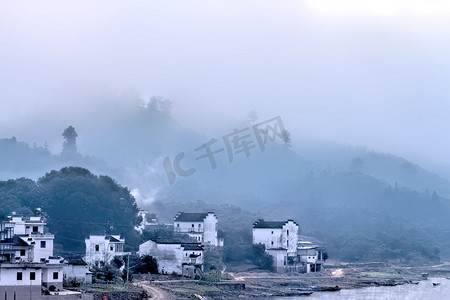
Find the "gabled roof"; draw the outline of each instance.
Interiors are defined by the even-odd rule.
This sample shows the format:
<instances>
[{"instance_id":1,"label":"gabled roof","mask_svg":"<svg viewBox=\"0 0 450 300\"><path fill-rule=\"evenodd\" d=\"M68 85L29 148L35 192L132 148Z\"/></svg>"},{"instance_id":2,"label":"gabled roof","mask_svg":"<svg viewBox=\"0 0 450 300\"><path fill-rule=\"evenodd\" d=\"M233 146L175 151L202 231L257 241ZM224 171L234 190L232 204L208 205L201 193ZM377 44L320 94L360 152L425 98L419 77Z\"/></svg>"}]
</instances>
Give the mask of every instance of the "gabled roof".
<instances>
[{"instance_id":1,"label":"gabled roof","mask_svg":"<svg viewBox=\"0 0 450 300\"><path fill-rule=\"evenodd\" d=\"M298 225L295 221L291 220L283 221L266 221L262 219L259 219L253 224L253 228L269 228L280 229L286 224L290 221L297 225L298 227Z\"/></svg>"},{"instance_id":2,"label":"gabled roof","mask_svg":"<svg viewBox=\"0 0 450 300\"><path fill-rule=\"evenodd\" d=\"M32 247L32 246L21 238L21 236L15 235L11 238L7 238L0 242L0 244L8 244L15 247Z\"/></svg>"},{"instance_id":3,"label":"gabled roof","mask_svg":"<svg viewBox=\"0 0 450 300\"><path fill-rule=\"evenodd\" d=\"M80 258L67 258L64 260L66 260L68 264L75 265L82 265L84 266L88 264L82 259Z\"/></svg>"},{"instance_id":4,"label":"gabled roof","mask_svg":"<svg viewBox=\"0 0 450 300\"><path fill-rule=\"evenodd\" d=\"M23 239L18 236L14 236L13 238L14 246L22 246L31 247L29 243L25 242Z\"/></svg>"},{"instance_id":5,"label":"gabled roof","mask_svg":"<svg viewBox=\"0 0 450 300\"><path fill-rule=\"evenodd\" d=\"M184 250L200 251L203 250L203 249L200 244L183 244L180 246L184 248Z\"/></svg>"},{"instance_id":6,"label":"gabled roof","mask_svg":"<svg viewBox=\"0 0 450 300\"><path fill-rule=\"evenodd\" d=\"M174 221L179 222L201 222L205 219L208 214L209 213L189 213L179 212L174 219Z\"/></svg>"},{"instance_id":7,"label":"gabled roof","mask_svg":"<svg viewBox=\"0 0 450 300\"><path fill-rule=\"evenodd\" d=\"M122 242L122 241L111 235L107 237L109 238L109 239L110 241L111 242Z\"/></svg>"}]
</instances>

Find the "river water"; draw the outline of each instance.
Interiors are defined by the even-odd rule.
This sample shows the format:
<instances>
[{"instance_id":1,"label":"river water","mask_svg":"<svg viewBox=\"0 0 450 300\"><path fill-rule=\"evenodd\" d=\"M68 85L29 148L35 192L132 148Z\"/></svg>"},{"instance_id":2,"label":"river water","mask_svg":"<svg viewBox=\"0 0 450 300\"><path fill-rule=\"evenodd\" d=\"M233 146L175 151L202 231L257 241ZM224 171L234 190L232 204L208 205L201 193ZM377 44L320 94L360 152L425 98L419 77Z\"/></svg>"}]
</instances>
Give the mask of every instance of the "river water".
<instances>
[{"instance_id":1,"label":"river water","mask_svg":"<svg viewBox=\"0 0 450 300\"><path fill-rule=\"evenodd\" d=\"M450 299L450 280L445 278L431 278L425 281L420 281L418 285L413 284L409 284L390 287L371 287L360 289L343 290L336 292L315 292L309 296L285 297L277 297L276 300L320 300L368 300L430 300L441 300ZM433 286L433 282L440 284L436 286Z\"/></svg>"}]
</instances>

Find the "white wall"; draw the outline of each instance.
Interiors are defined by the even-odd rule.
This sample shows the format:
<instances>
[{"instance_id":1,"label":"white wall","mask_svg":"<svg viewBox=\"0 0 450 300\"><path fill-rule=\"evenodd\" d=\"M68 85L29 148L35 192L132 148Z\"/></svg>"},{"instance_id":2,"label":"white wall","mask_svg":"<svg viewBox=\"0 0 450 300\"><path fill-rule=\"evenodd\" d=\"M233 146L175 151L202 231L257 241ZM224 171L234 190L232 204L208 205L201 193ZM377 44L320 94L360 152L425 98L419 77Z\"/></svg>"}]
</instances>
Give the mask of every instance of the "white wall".
<instances>
[{"instance_id":1,"label":"white wall","mask_svg":"<svg viewBox=\"0 0 450 300\"><path fill-rule=\"evenodd\" d=\"M297 254L298 232L298 226L291 221L290 221L281 228L253 228L253 244L257 244L260 243L265 245L266 249L279 248L284 248L288 249L288 256L294 256Z\"/></svg>"},{"instance_id":2,"label":"white wall","mask_svg":"<svg viewBox=\"0 0 450 300\"><path fill-rule=\"evenodd\" d=\"M192 232L199 232L203 233L204 229L204 225L203 222L174 222L174 231L179 232L185 233Z\"/></svg>"},{"instance_id":3,"label":"white wall","mask_svg":"<svg viewBox=\"0 0 450 300\"><path fill-rule=\"evenodd\" d=\"M128 253L120 251L118 253L115 248L116 243L110 243L110 240L103 235L92 235L87 239L85 240L86 248L86 252L85 261L89 264L94 264L97 262L103 262L108 263L116 256L126 255ZM98 244L98 251L95 249ZM111 251L111 246L114 248Z\"/></svg>"},{"instance_id":4,"label":"white wall","mask_svg":"<svg viewBox=\"0 0 450 300\"><path fill-rule=\"evenodd\" d=\"M294 222L290 221L288 223L283 226L282 233L283 247L288 249L288 254L289 256L293 256L297 255L298 235L298 231L299 227Z\"/></svg>"},{"instance_id":5,"label":"white wall","mask_svg":"<svg viewBox=\"0 0 450 300\"><path fill-rule=\"evenodd\" d=\"M138 254L141 256L145 255L149 255L157 259L159 273L165 273L170 274L174 272L181 275L182 273L182 263L190 263L189 255L193 253L196 254L200 254L195 263L203 264L203 251L195 250L184 250L181 246L181 244L158 244L153 241L147 241L139 246L139 250Z\"/></svg>"},{"instance_id":6,"label":"white wall","mask_svg":"<svg viewBox=\"0 0 450 300\"><path fill-rule=\"evenodd\" d=\"M218 245L217 232L217 225L218 221L217 217L213 214L209 213L204 220L204 233L203 242L210 245L215 246L220 246Z\"/></svg>"},{"instance_id":7,"label":"white wall","mask_svg":"<svg viewBox=\"0 0 450 300\"><path fill-rule=\"evenodd\" d=\"M59 265L61 266L46 266L46 267L42 269L42 282L44 286L48 287L52 285L59 289L62 289L63 273L62 269L63 265ZM54 280L53 276L54 272L58 274L58 278Z\"/></svg>"},{"instance_id":8,"label":"white wall","mask_svg":"<svg viewBox=\"0 0 450 300\"><path fill-rule=\"evenodd\" d=\"M54 239L53 235L47 234L45 235L33 235L32 237L35 242L35 244L33 248L33 262L40 262L40 259L43 258L47 259L48 257L53 256L53 239ZM41 248L41 241L45 241L45 248Z\"/></svg>"},{"instance_id":9,"label":"white wall","mask_svg":"<svg viewBox=\"0 0 450 300\"><path fill-rule=\"evenodd\" d=\"M191 254L199 255L196 259L196 264L202 264L203 266L204 260L204 256L203 251L199 250L183 250L183 259L181 263L190 263L191 260L190 257Z\"/></svg>"},{"instance_id":10,"label":"white wall","mask_svg":"<svg viewBox=\"0 0 450 300\"><path fill-rule=\"evenodd\" d=\"M83 283L86 279L86 275L88 271L88 266L86 265L76 265L68 264L63 266L63 274L66 279L66 280L70 280L72 278L76 278L79 280L83 279Z\"/></svg>"},{"instance_id":11,"label":"white wall","mask_svg":"<svg viewBox=\"0 0 450 300\"><path fill-rule=\"evenodd\" d=\"M273 265L275 269L276 272L284 272L285 270L285 261L287 264L287 251L285 250L267 250L267 253L271 255L272 256L274 260L274 264Z\"/></svg>"},{"instance_id":12,"label":"white wall","mask_svg":"<svg viewBox=\"0 0 450 300\"><path fill-rule=\"evenodd\" d=\"M18 286L23 285L28 286L32 285L41 286L42 276L42 270L33 268L23 268L18 265L17 268L8 268L0 267L0 285L5 286ZM22 272L22 280L17 280L17 272ZM35 271L35 280L30 280L30 273Z\"/></svg>"},{"instance_id":13,"label":"white wall","mask_svg":"<svg viewBox=\"0 0 450 300\"><path fill-rule=\"evenodd\" d=\"M217 226L218 220L216 216L212 213L208 213L208 214L202 222L180 222L174 221L174 232L189 233L189 236L194 237L197 241L202 243L207 244L214 246L219 246L217 235Z\"/></svg>"},{"instance_id":14,"label":"white wall","mask_svg":"<svg viewBox=\"0 0 450 300\"><path fill-rule=\"evenodd\" d=\"M157 259L158 267L158 272L162 274L163 273L171 274L173 272L180 274L182 273L181 264L182 259L183 261L183 252L180 244L158 244L153 241L147 241L139 246L139 250L138 254L141 256L145 255L149 255Z\"/></svg>"},{"instance_id":15,"label":"white wall","mask_svg":"<svg viewBox=\"0 0 450 300\"><path fill-rule=\"evenodd\" d=\"M253 244L264 244L266 248L266 249L277 248L281 248L279 247L285 248L283 244L282 235L282 229L274 228L253 228Z\"/></svg>"}]
</instances>

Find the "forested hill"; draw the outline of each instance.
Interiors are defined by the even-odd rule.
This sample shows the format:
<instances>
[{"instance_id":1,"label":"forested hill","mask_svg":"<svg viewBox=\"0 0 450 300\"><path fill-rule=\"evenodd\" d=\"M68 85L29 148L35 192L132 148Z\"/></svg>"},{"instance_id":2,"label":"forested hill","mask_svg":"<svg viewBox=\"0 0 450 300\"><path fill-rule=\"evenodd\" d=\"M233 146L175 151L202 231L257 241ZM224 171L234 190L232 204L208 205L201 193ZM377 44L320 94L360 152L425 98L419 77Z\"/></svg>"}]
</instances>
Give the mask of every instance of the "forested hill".
<instances>
[{"instance_id":1,"label":"forested hill","mask_svg":"<svg viewBox=\"0 0 450 300\"><path fill-rule=\"evenodd\" d=\"M14 138L0 139L0 179L9 181L1 182L0 199L2 203L0 211L4 216L15 210L28 212L38 206L49 212L50 229L59 235L57 242L62 247L83 248L84 235L89 228L112 232L121 229L133 245L132 231L121 227L131 228L135 222L136 204L125 186L140 196L140 207L147 208L171 220L174 213L167 204L178 203L178 210L189 209L188 203L197 203L197 199L212 205L232 205L267 219L295 218L308 234L320 236L330 245L330 253L337 257L381 258L390 244L398 239L406 244L396 243L397 253L409 248L410 258L425 257L436 259L440 248L442 256L450 257L450 216L449 212L450 182L403 158L354 147L308 140L293 136L289 142L278 139L268 142L263 152L256 146L247 153L237 153L231 158L226 149L214 156L216 164L214 168L208 159L197 159L199 155L195 150L209 141L216 140L215 149L226 148L222 139L236 128L250 127L249 121L237 121L229 130L215 136L205 136L182 127L170 114L170 100L154 98L145 104L133 107L118 115L103 116L94 133L87 127L60 128L64 138L63 153L51 154L46 147L31 146ZM181 153L186 153L181 165L184 169L195 168L195 173L188 176L178 176L171 185L162 162L167 158L173 159ZM353 245L352 249L377 249L375 254L344 254L349 249L339 244L344 240ZM170 211L148 206L155 199ZM41 178L42 174L68 165L86 168L67 168L51 172ZM427 245L420 254L410 245ZM121 211L123 205L131 205L125 218ZM90 174L107 174L119 182L107 177ZM192 206L196 210L204 210L203 206ZM34 179L7 180L22 177ZM373 245L385 245L379 250Z\"/></svg>"},{"instance_id":2,"label":"forested hill","mask_svg":"<svg viewBox=\"0 0 450 300\"><path fill-rule=\"evenodd\" d=\"M14 180L0 181L0 216L3 220L14 211L19 215L31 215L36 208L42 208L43 213L48 214L48 230L55 235L55 249L56 253L67 256L84 254L85 248L84 239L90 234L120 234L126 238L128 246L136 247L137 243L136 233L133 229L140 221L137 215L138 210L135 200L127 188L123 187L108 176L96 176L86 169L75 167L67 167L57 171L52 171L36 181L23 178Z\"/></svg>"},{"instance_id":3,"label":"forested hill","mask_svg":"<svg viewBox=\"0 0 450 300\"><path fill-rule=\"evenodd\" d=\"M280 220L291 218L297 220L306 235L319 237L328 245L330 256L346 260L372 260L401 259L409 261L436 260L440 257L449 257L450 231L450 201L435 191L424 187L411 189L402 185L401 176L392 185L389 181L376 178L360 168L353 168L351 159L348 168L339 169L328 166L320 168L284 145L274 144L262 152L256 152L248 157L242 157L231 162L219 161L216 169L204 169L189 177L178 180L171 186L161 191L158 195L156 203L147 207L154 212L167 215L167 209L173 214L178 210L203 210L196 200L203 200L211 211L214 204L219 205L216 209L221 210L221 205L232 205L247 210L249 214L241 214L241 218L246 218L251 214L267 219ZM243 229L245 220L234 220L243 226L236 226Z\"/></svg>"}]
</instances>

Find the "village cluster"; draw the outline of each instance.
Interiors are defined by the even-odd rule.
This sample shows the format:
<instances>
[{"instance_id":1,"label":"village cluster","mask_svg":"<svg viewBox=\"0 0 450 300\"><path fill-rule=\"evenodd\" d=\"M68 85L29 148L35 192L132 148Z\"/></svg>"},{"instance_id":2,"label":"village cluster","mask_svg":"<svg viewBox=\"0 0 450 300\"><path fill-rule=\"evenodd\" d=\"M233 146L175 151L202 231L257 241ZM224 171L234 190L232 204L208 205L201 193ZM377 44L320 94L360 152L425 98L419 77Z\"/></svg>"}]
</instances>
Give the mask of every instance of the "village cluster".
<instances>
[{"instance_id":1,"label":"village cluster","mask_svg":"<svg viewBox=\"0 0 450 300\"><path fill-rule=\"evenodd\" d=\"M59 256L54 256L53 250L54 235L47 232L45 219L39 215L30 217L12 215L0 225L0 299L40 299L42 293L57 295L64 295L72 293L63 289L63 282L74 280L88 284L93 282L90 267L110 263L115 257L130 255L125 250L125 239L118 235L91 235L85 239L86 253L82 259L65 259ZM149 255L157 259L159 274L176 274L196 279L203 277L205 249L209 247L223 247L224 241L218 237L218 218L213 212L203 213L190 213L180 212L175 217L173 223L173 232L180 233L177 238L149 240L141 244L137 254L141 256ZM275 272L316 272L322 270L323 260L322 249L309 242L299 240L299 226L294 220L280 221L265 221L260 219L253 223L253 244L264 244L267 253L273 257ZM142 230L153 224L146 221L146 211L139 211L144 221L137 229Z\"/></svg>"}]
</instances>

